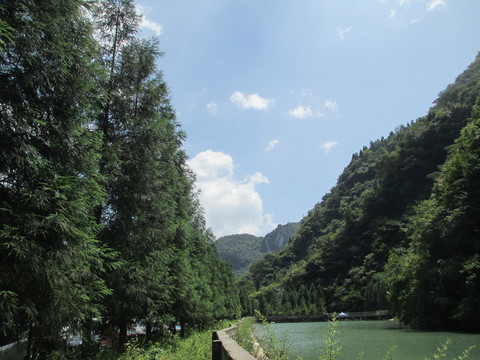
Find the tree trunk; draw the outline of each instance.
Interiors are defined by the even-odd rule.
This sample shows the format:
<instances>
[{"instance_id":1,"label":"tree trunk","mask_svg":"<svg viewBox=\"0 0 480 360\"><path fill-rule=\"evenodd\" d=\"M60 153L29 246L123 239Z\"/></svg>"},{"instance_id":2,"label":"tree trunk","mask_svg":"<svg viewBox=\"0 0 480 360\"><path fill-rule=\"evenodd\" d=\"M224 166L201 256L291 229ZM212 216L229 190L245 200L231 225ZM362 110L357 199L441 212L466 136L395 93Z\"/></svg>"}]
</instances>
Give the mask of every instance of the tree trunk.
<instances>
[{"instance_id":1,"label":"tree trunk","mask_svg":"<svg viewBox=\"0 0 480 360\"><path fill-rule=\"evenodd\" d=\"M119 342L119 346L122 350L127 340L127 322L124 316L120 321Z\"/></svg>"},{"instance_id":2,"label":"tree trunk","mask_svg":"<svg viewBox=\"0 0 480 360\"><path fill-rule=\"evenodd\" d=\"M28 360L32 359L32 353L33 339L32 328L30 324L29 327L27 339L27 343L26 356L25 358Z\"/></svg>"},{"instance_id":3,"label":"tree trunk","mask_svg":"<svg viewBox=\"0 0 480 360\"><path fill-rule=\"evenodd\" d=\"M146 340L147 342L151 340L152 338L152 325L151 321L147 321L146 324Z\"/></svg>"},{"instance_id":4,"label":"tree trunk","mask_svg":"<svg viewBox=\"0 0 480 360\"><path fill-rule=\"evenodd\" d=\"M183 320L181 320L180 325L181 328L180 333L181 337L184 338L185 336L185 321Z\"/></svg>"},{"instance_id":5,"label":"tree trunk","mask_svg":"<svg viewBox=\"0 0 480 360\"><path fill-rule=\"evenodd\" d=\"M93 343L92 335L93 325L93 320L89 316L85 321L83 326L82 333L82 344L81 351L84 358L87 358L90 351L91 351Z\"/></svg>"}]
</instances>

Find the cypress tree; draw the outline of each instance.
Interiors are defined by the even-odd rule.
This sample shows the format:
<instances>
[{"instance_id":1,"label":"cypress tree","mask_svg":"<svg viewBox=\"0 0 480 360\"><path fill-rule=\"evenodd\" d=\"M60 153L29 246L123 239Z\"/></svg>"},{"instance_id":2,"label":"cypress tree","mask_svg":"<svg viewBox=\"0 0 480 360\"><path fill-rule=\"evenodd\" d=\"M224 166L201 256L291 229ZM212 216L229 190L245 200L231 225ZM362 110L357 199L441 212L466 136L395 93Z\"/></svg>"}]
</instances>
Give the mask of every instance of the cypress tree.
<instances>
[{"instance_id":1,"label":"cypress tree","mask_svg":"<svg viewBox=\"0 0 480 360\"><path fill-rule=\"evenodd\" d=\"M103 195L98 168L98 154L99 138L90 128L89 121L95 117L95 105L99 100L95 80L100 74L91 60L94 56L95 47L90 28L83 15L86 5L84 1L25 1L1 1L0 13L2 23L9 23L11 41L2 42L3 50L0 55L0 130L2 137L0 156L0 218L1 222L0 239L0 313L2 330L18 334L28 331L28 345L27 358L33 358L46 346L40 341L45 338L57 339L64 326L77 327L85 319L99 313L99 299L108 292L99 275L102 271L105 252L95 239L98 227L92 215L95 207L102 201Z\"/></svg>"}]
</instances>

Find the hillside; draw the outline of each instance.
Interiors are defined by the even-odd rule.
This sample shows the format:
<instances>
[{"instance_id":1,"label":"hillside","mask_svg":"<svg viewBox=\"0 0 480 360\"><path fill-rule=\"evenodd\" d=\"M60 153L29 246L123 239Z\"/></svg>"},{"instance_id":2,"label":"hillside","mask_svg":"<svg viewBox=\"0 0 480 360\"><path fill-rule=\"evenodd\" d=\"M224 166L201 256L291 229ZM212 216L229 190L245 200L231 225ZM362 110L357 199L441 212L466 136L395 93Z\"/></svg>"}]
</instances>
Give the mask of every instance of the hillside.
<instances>
[{"instance_id":1,"label":"hillside","mask_svg":"<svg viewBox=\"0 0 480 360\"><path fill-rule=\"evenodd\" d=\"M290 239L296 232L300 225L299 223L290 223L283 225L278 225L277 228L263 237L259 237L247 234L242 234L230 235L219 238L216 242L216 244L220 258L231 263L234 273L238 276L244 274L248 269L251 264L260 259L267 253L278 251L284 248Z\"/></svg>"},{"instance_id":2,"label":"hillside","mask_svg":"<svg viewBox=\"0 0 480 360\"><path fill-rule=\"evenodd\" d=\"M337 183L309 213L303 220L297 233L281 252L266 255L263 260L252 266L248 274L239 282L252 293L249 301L257 301L263 314L282 314L291 312L310 313L309 303L316 301L312 294L320 287L327 311L358 311L390 308L407 323L428 328L479 328L478 322L468 318L466 309L473 309L478 302L472 294L478 294L478 278L480 274L478 226L479 222L478 192L475 185L468 187L468 181L476 183L471 173L468 177L459 171L444 175L447 160L460 151L456 141L462 130L470 134L467 150L473 165L477 159L471 152L479 147L474 125L478 113L477 108L480 91L480 60L478 56L467 70L442 92L426 116L399 127L386 138L379 139L352 156L350 163L339 177ZM431 239L431 234L436 225L430 219L441 216L424 212L442 193L444 180L452 178L451 182L465 184L468 202L443 213L453 222L466 215L465 208L472 209L466 230L456 232L454 241L437 231L437 239ZM452 241L456 246L448 245L449 252L434 251L436 241L445 245ZM439 261L452 265L448 273L443 273ZM425 274L435 277L437 284L430 283ZM437 309L428 311L429 319L420 314L427 309ZM415 287L421 281L427 289ZM412 269L411 263L419 265ZM398 297L391 296L395 290Z\"/></svg>"}]
</instances>

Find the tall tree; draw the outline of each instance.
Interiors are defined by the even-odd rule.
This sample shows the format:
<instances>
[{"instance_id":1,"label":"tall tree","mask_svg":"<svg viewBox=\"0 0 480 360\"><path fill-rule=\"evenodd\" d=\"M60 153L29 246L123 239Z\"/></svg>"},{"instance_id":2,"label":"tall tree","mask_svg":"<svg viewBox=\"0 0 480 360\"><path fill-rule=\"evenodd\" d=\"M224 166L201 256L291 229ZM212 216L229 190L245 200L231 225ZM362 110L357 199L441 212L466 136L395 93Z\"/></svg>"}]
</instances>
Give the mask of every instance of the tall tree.
<instances>
[{"instance_id":1,"label":"tall tree","mask_svg":"<svg viewBox=\"0 0 480 360\"><path fill-rule=\"evenodd\" d=\"M77 326L85 318L99 313L98 299L107 293L104 282L99 277L105 253L95 239L98 227L91 214L103 197L98 170L98 154L99 138L87 125L95 115L95 105L98 101L96 78L99 74L91 60L95 55L95 44L91 36L91 29L83 14L87 2L54 0L38 1L1 1L0 18L12 28L11 41L3 43L4 49L0 54L0 129L2 136L0 156L0 258L0 323L3 329L17 332L28 331L28 358L34 357L41 348L41 340L46 337L57 338L63 326Z\"/></svg>"},{"instance_id":2,"label":"tall tree","mask_svg":"<svg viewBox=\"0 0 480 360\"><path fill-rule=\"evenodd\" d=\"M102 217L105 227L101 235L103 241L118 252L121 265L114 271L110 272L107 281L113 292L108 301L108 315L114 325L120 327L120 343L125 342L127 326L135 319L142 319L148 322L167 317L172 299L172 275L170 269L173 257L177 252L175 241L183 215L180 210L182 197L189 196L189 192L179 188L182 181L184 161L181 149L184 134L180 129L170 104L168 90L160 72L156 68L156 61L160 55L156 41L135 38L139 20L132 1L103 1L97 14L100 36L103 42L103 61L111 76L107 84L107 100L98 121L98 128L102 131L104 140L102 159L103 171L107 179L107 199L104 205Z\"/></svg>"}]
</instances>

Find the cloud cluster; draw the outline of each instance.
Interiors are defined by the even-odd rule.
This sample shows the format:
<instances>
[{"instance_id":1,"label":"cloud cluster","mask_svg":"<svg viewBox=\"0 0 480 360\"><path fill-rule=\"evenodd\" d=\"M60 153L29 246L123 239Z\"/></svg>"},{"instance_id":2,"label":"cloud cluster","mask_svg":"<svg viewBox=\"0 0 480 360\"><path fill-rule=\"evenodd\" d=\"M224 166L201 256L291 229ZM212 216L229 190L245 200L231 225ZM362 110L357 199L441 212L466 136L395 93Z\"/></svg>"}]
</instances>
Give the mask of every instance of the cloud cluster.
<instances>
[{"instance_id":1,"label":"cloud cluster","mask_svg":"<svg viewBox=\"0 0 480 360\"><path fill-rule=\"evenodd\" d=\"M272 222L272 215L264 213L262 200L255 187L260 184L268 184L270 180L259 172L240 180L236 179L234 171L234 162L231 156L225 153L208 150L200 153L189 161L189 165L197 175L197 185L200 190L200 201L205 210L207 223L212 229L216 237L232 234L247 233L262 236L272 230L277 225Z\"/></svg>"},{"instance_id":2,"label":"cloud cluster","mask_svg":"<svg viewBox=\"0 0 480 360\"><path fill-rule=\"evenodd\" d=\"M338 28L337 29L337 34L341 41L342 40L343 40L346 34L352 30L352 26L350 26L344 29Z\"/></svg>"},{"instance_id":3,"label":"cloud cluster","mask_svg":"<svg viewBox=\"0 0 480 360\"><path fill-rule=\"evenodd\" d=\"M278 147L279 141L278 139L274 139L270 141L267 146L266 149L267 152L273 150L277 145Z\"/></svg>"},{"instance_id":4,"label":"cloud cluster","mask_svg":"<svg viewBox=\"0 0 480 360\"><path fill-rule=\"evenodd\" d=\"M287 114L298 119L302 119L312 117L322 117L326 115L322 112L317 110L312 110L312 106L308 105L307 106L299 104L296 108L289 110ZM323 105L323 110L327 109L332 112L337 116L339 115L339 109L338 105L336 101L330 100L324 100ZM304 89L301 90L301 96L306 97L312 97L313 94L309 89L308 92ZM314 99L313 102L318 104Z\"/></svg>"},{"instance_id":5,"label":"cloud cluster","mask_svg":"<svg viewBox=\"0 0 480 360\"><path fill-rule=\"evenodd\" d=\"M332 110L338 110L338 103L337 105L336 101L329 100L325 100L324 104L325 106L326 107Z\"/></svg>"},{"instance_id":6,"label":"cloud cluster","mask_svg":"<svg viewBox=\"0 0 480 360\"><path fill-rule=\"evenodd\" d=\"M249 109L260 110L267 110L274 105L274 99L262 98L258 93L252 94L245 94L239 91L235 91L230 98L231 102L243 108Z\"/></svg>"},{"instance_id":7,"label":"cloud cluster","mask_svg":"<svg viewBox=\"0 0 480 360\"><path fill-rule=\"evenodd\" d=\"M327 141L322 145L322 149L323 147L325 153L331 152L330 151L333 146L336 146L340 144L335 141Z\"/></svg>"},{"instance_id":8,"label":"cloud cluster","mask_svg":"<svg viewBox=\"0 0 480 360\"><path fill-rule=\"evenodd\" d=\"M210 113L211 112L212 114L216 114L218 113L219 105L214 102L207 104L206 107Z\"/></svg>"},{"instance_id":9,"label":"cloud cluster","mask_svg":"<svg viewBox=\"0 0 480 360\"><path fill-rule=\"evenodd\" d=\"M446 0L429 0L425 6L425 0L415 0L417 1L409 0L394 0L396 1L391 0L390 2L387 0L377 0L384 4L390 3L396 9L390 9L390 13L388 17L389 20L393 19L397 14L397 10L403 7L409 8L411 5L415 5L416 7L420 6L422 7L426 6L426 12L428 13L446 6L447 4ZM410 24L420 23L424 18L424 16L420 16L410 20Z\"/></svg>"},{"instance_id":10,"label":"cloud cluster","mask_svg":"<svg viewBox=\"0 0 480 360\"><path fill-rule=\"evenodd\" d=\"M144 6L140 5L136 5L136 10L139 15L140 15L141 19L140 23L140 27L148 29L152 31L157 35L155 36L160 36L163 32L163 26L159 23L150 20L146 18L144 14L145 10L146 10Z\"/></svg>"},{"instance_id":11,"label":"cloud cluster","mask_svg":"<svg viewBox=\"0 0 480 360\"><path fill-rule=\"evenodd\" d=\"M428 3L427 8L427 12L429 12L434 10L439 7L447 5L445 4L447 3L443 0L432 0Z\"/></svg>"},{"instance_id":12,"label":"cloud cluster","mask_svg":"<svg viewBox=\"0 0 480 360\"><path fill-rule=\"evenodd\" d=\"M309 117L312 117L314 114L310 107L311 106L306 106L298 105L297 107L289 111L289 114L294 117L301 119Z\"/></svg>"}]
</instances>

